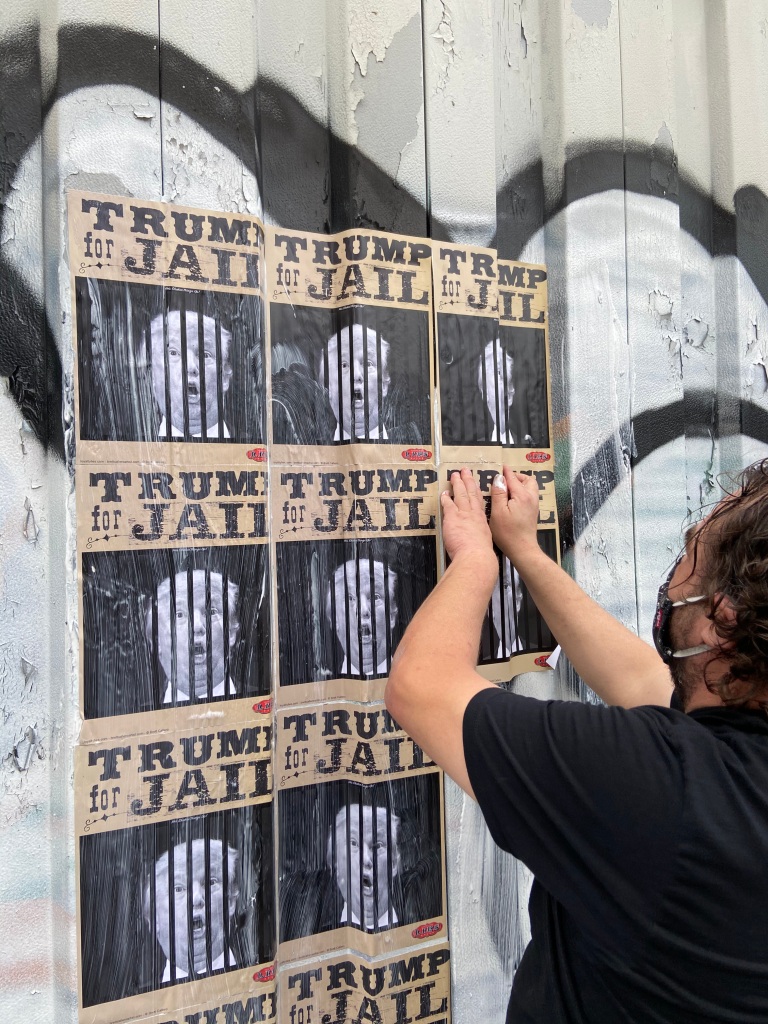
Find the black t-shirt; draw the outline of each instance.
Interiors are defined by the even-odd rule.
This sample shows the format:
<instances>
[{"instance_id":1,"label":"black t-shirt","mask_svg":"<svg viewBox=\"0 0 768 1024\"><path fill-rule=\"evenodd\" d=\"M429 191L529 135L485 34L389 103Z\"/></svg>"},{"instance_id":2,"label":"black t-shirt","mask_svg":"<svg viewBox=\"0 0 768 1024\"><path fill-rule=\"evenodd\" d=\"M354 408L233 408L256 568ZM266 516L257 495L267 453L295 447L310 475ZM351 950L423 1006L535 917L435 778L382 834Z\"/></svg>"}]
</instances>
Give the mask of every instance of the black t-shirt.
<instances>
[{"instance_id":1,"label":"black t-shirt","mask_svg":"<svg viewBox=\"0 0 768 1024\"><path fill-rule=\"evenodd\" d=\"M528 698L489 688L477 694L467 706L463 728L465 757L472 786L496 844L525 862L535 877L529 905L532 938L516 974L507 1015L509 1024L766 1024L768 1020L768 718L762 712L706 708L686 714L671 708L648 706L629 710Z\"/></svg>"}]
</instances>

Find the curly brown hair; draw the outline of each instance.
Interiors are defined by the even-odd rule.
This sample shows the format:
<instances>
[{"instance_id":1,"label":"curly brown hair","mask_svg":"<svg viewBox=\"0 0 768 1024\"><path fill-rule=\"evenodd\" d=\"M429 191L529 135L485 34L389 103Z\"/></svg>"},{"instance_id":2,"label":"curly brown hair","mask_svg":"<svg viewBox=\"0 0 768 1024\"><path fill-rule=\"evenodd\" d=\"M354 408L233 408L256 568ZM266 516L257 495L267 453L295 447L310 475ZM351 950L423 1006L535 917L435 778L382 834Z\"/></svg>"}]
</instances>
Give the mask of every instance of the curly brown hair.
<instances>
[{"instance_id":1,"label":"curly brown hair","mask_svg":"<svg viewBox=\"0 0 768 1024\"><path fill-rule=\"evenodd\" d=\"M708 688L719 696L726 706L752 706L768 712L768 457L751 465L738 475L732 488L724 488L726 495L703 522L694 539L694 561L700 559L704 592L711 602L710 617L722 642L721 652L729 663L729 671L720 679L707 681ZM718 609L726 601L734 615L718 615Z\"/></svg>"}]
</instances>

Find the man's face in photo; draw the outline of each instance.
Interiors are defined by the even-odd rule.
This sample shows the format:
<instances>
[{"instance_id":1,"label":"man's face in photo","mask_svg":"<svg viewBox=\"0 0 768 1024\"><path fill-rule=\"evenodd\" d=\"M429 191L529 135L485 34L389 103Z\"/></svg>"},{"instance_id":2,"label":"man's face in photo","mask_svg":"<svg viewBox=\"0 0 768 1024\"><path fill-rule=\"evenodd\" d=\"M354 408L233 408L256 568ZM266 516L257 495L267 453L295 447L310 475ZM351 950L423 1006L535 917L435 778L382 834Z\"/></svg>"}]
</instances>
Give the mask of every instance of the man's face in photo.
<instances>
[{"instance_id":1,"label":"man's face in photo","mask_svg":"<svg viewBox=\"0 0 768 1024\"><path fill-rule=\"evenodd\" d=\"M190 605L188 575L185 570L175 575L175 608L172 603L170 577L161 581L157 589L158 632L157 637L157 654L166 677L171 681L173 673L173 637L175 633L176 661L176 683L179 693L191 696L190 684L194 686L195 697L204 699L208 692L208 660L210 651L211 673L211 687L214 688L225 680L226 671L225 652L231 651L237 638L239 623L237 604L239 590L234 583L228 583L228 618L227 633L224 632L224 595L222 575L216 572L210 572L210 637L208 633L208 617L206 609L206 570L198 569L192 572L192 601ZM151 645L152 639L152 619L150 610L147 617L147 635ZM190 619L192 623L192 631L190 639Z\"/></svg>"},{"instance_id":2,"label":"man's face in photo","mask_svg":"<svg viewBox=\"0 0 768 1024\"><path fill-rule=\"evenodd\" d=\"M498 440L506 442L510 424L510 415L515 393L513 378L514 361L512 355L504 350L499 339L495 338L487 343L478 364L477 385L483 394L485 402L495 426Z\"/></svg>"},{"instance_id":3,"label":"man's face in photo","mask_svg":"<svg viewBox=\"0 0 768 1024\"><path fill-rule=\"evenodd\" d=\"M169 860L167 852L155 864L155 935L169 961L171 948L169 909L173 913L176 968L188 974L201 974L207 971L206 944L209 935L212 964L223 955L225 943L225 919L230 922L234 913L238 894L235 852L228 847L228 874L226 895L223 880L223 843L219 840L210 840L210 878L206 878L205 850L206 840L196 839L191 842L191 872L188 872L186 843L175 845L173 852L173 879L169 877ZM145 894L145 915L149 924L152 918L148 888ZM206 892L210 903L210 915L206 910Z\"/></svg>"},{"instance_id":4,"label":"man's face in photo","mask_svg":"<svg viewBox=\"0 0 768 1024\"><path fill-rule=\"evenodd\" d=\"M395 595L396 574L386 568L383 562L350 559L337 568L333 577L333 604L329 587L326 611L346 658L348 671L375 675L380 665L388 666L391 653L391 638L397 619L397 607Z\"/></svg>"},{"instance_id":5,"label":"man's face in photo","mask_svg":"<svg viewBox=\"0 0 768 1024\"><path fill-rule=\"evenodd\" d=\"M152 373L154 396L163 414L178 431L184 431L184 392L188 401L189 433L193 436L201 434L203 405L206 413L206 432L217 437L215 427L223 417L223 409L219 409L218 386L218 367L216 343L216 325L214 319L188 310L185 317L186 339L182 338L182 322L179 310L167 313L167 328L164 333L163 316L156 316L151 323ZM229 355L231 336L229 331L221 329L221 364L220 371L222 399L229 387L232 373ZM166 383L164 349L167 354L168 372L168 386L170 394L170 416L166 407ZM183 371L183 351L186 351L186 378ZM200 344L200 319L202 323L203 338ZM225 436L222 423L221 436Z\"/></svg>"},{"instance_id":6,"label":"man's face in photo","mask_svg":"<svg viewBox=\"0 0 768 1024\"><path fill-rule=\"evenodd\" d=\"M498 639L499 649L498 656L508 657L519 648L516 624L516 618L522 602L522 591L520 578L517 571L513 569L508 559L503 558L503 575L496 581L491 600L492 623Z\"/></svg>"},{"instance_id":7,"label":"man's face in photo","mask_svg":"<svg viewBox=\"0 0 768 1024\"><path fill-rule=\"evenodd\" d=\"M340 430L341 437L365 438L366 409L365 392L367 382L368 433L379 430L381 422L381 410L379 406L379 386L381 386L382 399L386 397L390 381L388 369L389 344L381 337L381 366L378 362L376 332L356 324L330 337L326 345L328 368L328 380L327 387L330 404ZM325 383L325 368L321 357L320 383Z\"/></svg>"},{"instance_id":8,"label":"man's face in photo","mask_svg":"<svg viewBox=\"0 0 768 1024\"><path fill-rule=\"evenodd\" d=\"M383 926L389 923L391 893L390 886L400 869L400 856L398 847L399 819L390 812L388 825L386 808L352 803L348 808L343 808L338 812L335 822L335 852L333 844L333 837L329 836L327 854L328 866L333 873L342 898L347 905L347 920L360 922L366 929L371 929L381 920Z\"/></svg>"}]
</instances>

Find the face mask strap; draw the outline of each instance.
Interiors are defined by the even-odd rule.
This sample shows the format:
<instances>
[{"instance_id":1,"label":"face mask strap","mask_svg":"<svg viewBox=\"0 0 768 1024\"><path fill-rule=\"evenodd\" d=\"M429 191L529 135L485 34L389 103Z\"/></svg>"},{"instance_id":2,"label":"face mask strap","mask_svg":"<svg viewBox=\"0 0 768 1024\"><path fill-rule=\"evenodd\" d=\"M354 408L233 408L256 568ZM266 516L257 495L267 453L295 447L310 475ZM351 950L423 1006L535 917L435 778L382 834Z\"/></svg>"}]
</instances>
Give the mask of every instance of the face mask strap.
<instances>
[{"instance_id":1,"label":"face mask strap","mask_svg":"<svg viewBox=\"0 0 768 1024\"><path fill-rule=\"evenodd\" d=\"M676 651L671 651L671 657L677 659L687 658L714 649L711 645L702 644L697 646Z\"/></svg>"},{"instance_id":2,"label":"face mask strap","mask_svg":"<svg viewBox=\"0 0 768 1024\"><path fill-rule=\"evenodd\" d=\"M706 599L706 595L699 595L687 597L675 602L670 602L670 607L674 608L696 603Z\"/></svg>"}]
</instances>

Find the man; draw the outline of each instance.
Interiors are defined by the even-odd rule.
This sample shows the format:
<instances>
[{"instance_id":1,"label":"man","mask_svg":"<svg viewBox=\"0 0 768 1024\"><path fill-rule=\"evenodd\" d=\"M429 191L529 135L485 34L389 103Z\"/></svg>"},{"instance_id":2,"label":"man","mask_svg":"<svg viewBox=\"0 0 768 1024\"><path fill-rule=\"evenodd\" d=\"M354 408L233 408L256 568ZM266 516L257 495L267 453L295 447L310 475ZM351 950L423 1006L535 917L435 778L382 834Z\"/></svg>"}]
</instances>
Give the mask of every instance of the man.
<instances>
[{"instance_id":1,"label":"man","mask_svg":"<svg viewBox=\"0 0 768 1024\"><path fill-rule=\"evenodd\" d=\"M687 533L685 549L661 589L654 629L658 653L600 609L539 547L536 536L538 497L535 481L506 469L492 483L492 538L512 562L573 666L610 707L525 698L488 685L473 668L481 625L498 570L479 488L467 469L451 477L453 496L442 494L443 533L452 564L413 620L396 654L385 698L390 712L415 741L478 801L497 844L526 863L535 875L530 904L532 939L518 968L509 1004L507 1021L684 1024L768 1021L768 717L768 459L744 472L741 487Z\"/></svg>"},{"instance_id":2,"label":"man","mask_svg":"<svg viewBox=\"0 0 768 1024\"><path fill-rule=\"evenodd\" d=\"M513 379L514 361L512 355L502 347L500 339L497 337L488 341L478 362L477 373L477 385L482 395L493 423L493 428L489 441L493 443L516 444L511 429L511 417L515 391Z\"/></svg>"},{"instance_id":3,"label":"man","mask_svg":"<svg viewBox=\"0 0 768 1024\"><path fill-rule=\"evenodd\" d=\"M319 820L305 804L301 806L301 820L295 822L296 843L308 840L311 845L297 869L281 872L280 893L280 941L289 941L350 925L371 932L422 919L422 903L434 917L435 879L439 874L428 859L411 872L410 887L405 882L401 868L401 818L386 805L384 796L377 802L373 792L367 801L354 793L340 806L334 801L329 814L319 819L328 822L325 833L314 834ZM322 865L308 866L306 861L325 845ZM281 801L281 820L286 824L290 819L290 812Z\"/></svg>"},{"instance_id":4,"label":"man","mask_svg":"<svg viewBox=\"0 0 768 1024\"><path fill-rule=\"evenodd\" d=\"M398 925L398 916L391 899L393 883L400 870L399 831L400 819L385 807L353 802L338 811L327 841L326 856L327 865L332 874L343 904L338 921L339 926L348 923L371 932Z\"/></svg>"},{"instance_id":5,"label":"man","mask_svg":"<svg viewBox=\"0 0 768 1024\"><path fill-rule=\"evenodd\" d=\"M318 376L321 384L326 388L331 408L337 424L333 440L388 440L387 430L382 420L382 407L390 386L390 378L388 369L389 343L370 328L364 329L360 324L354 324L330 336L319 358Z\"/></svg>"},{"instance_id":6,"label":"man","mask_svg":"<svg viewBox=\"0 0 768 1024\"><path fill-rule=\"evenodd\" d=\"M167 959L160 983L184 980L192 976L205 975L217 970L237 966L231 947L233 943L233 919L239 891L237 851L227 845L226 878L224 868L224 849L222 841L214 838L208 843L202 838L192 840L188 847L183 841L172 848L172 867L168 851L161 855L154 866L154 894L150 876L145 883L143 897L144 918ZM209 846L209 871L206 865L206 845Z\"/></svg>"},{"instance_id":7,"label":"man","mask_svg":"<svg viewBox=\"0 0 768 1024\"><path fill-rule=\"evenodd\" d=\"M151 652L155 647L158 660L167 680L162 704L175 704L232 695L238 690L231 676L230 661L239 631L238 586L229 580L225 592L222 575L217 572L197 569L177 573L173 578L173 593L170 576L164 579L157 586L156 637L152 604L148 603L145 615L145 631Z\"/></svg>"},{"instance_id":8,"label":"man","mask_svg":"<svg viewBox=\"0 0 768 1024\"><path fill-rule=\"evenodd\" d=\"M231 333L224 328L220 328L221 363L218 358L216 336L216 322L211 316L201 316L195 311L187 310L183 322L180 311L175 310L156 316L150 323L153 392L162 416L158 429L158 439L163 440L169 437L168 420L170 418L170 436L174 438L192 437L229 438L230 432L224 420L223 402L230 385L232 374L230 359Z\"/></svg>"},{"instance_id":9,"label":"man","mask_svg":"<svg viewBox=\"0 0 768 1024\"><path fill-rule=\"evenodd\" d=\"M337 567L326 591L326 618L332 633L338 639L343 657L339 674L367 678L388 674L393 647L392 635L397 622L398 608L396 598L397 574L380 560L371 560L364 556L347 560Z\"/></svg>"}]
</instances>

